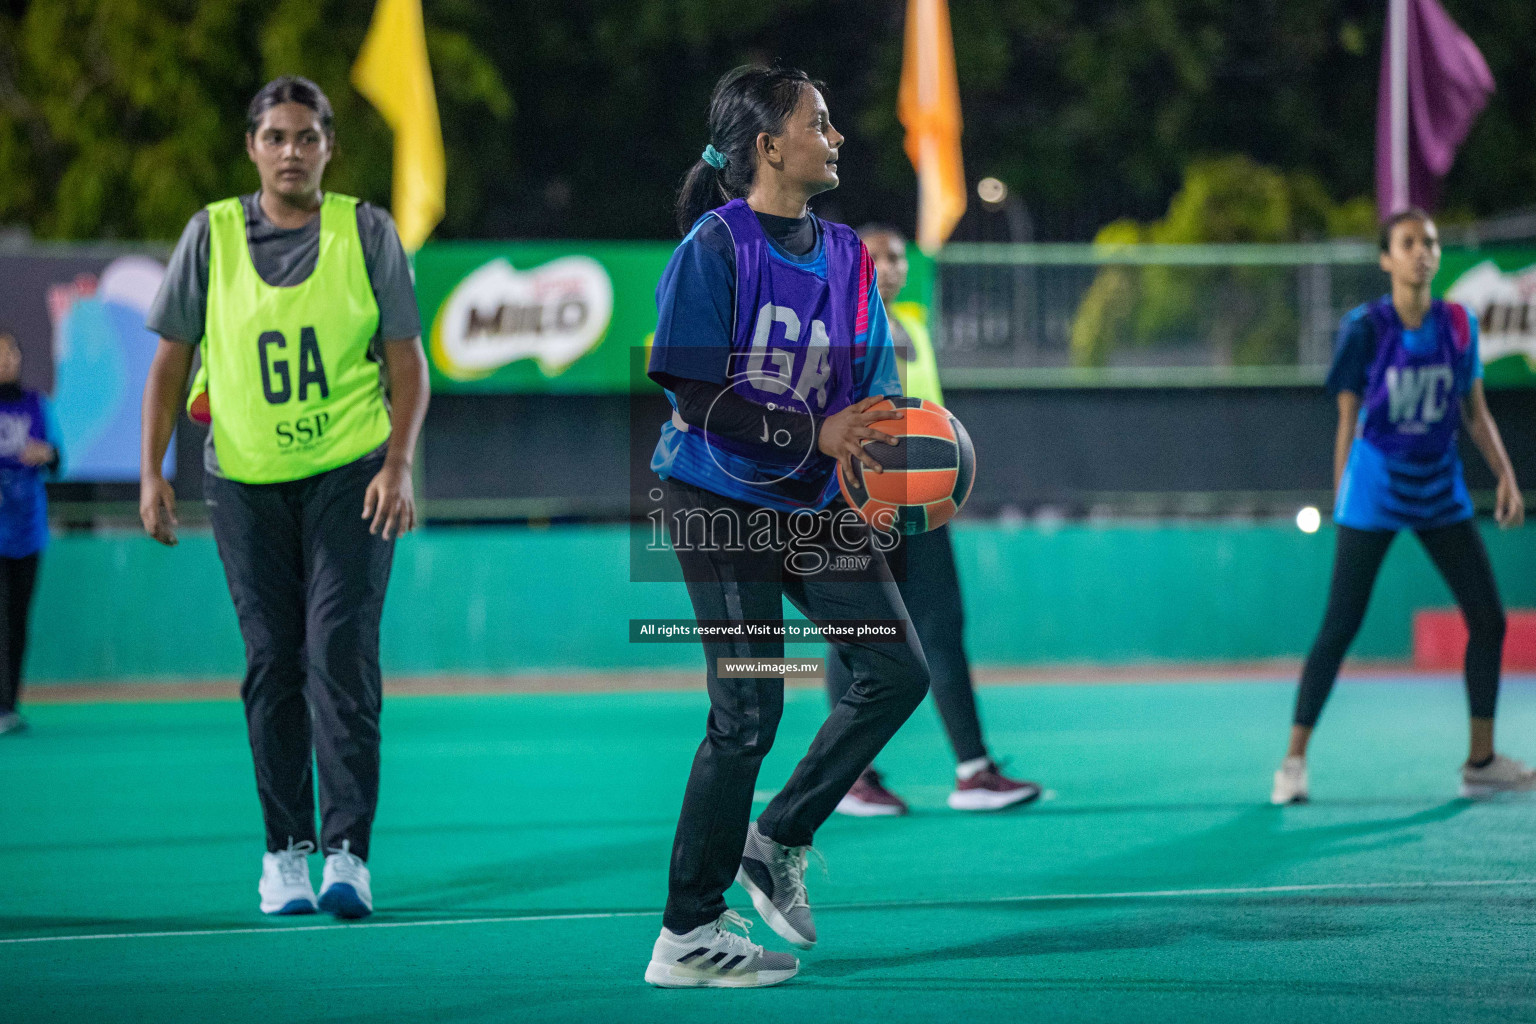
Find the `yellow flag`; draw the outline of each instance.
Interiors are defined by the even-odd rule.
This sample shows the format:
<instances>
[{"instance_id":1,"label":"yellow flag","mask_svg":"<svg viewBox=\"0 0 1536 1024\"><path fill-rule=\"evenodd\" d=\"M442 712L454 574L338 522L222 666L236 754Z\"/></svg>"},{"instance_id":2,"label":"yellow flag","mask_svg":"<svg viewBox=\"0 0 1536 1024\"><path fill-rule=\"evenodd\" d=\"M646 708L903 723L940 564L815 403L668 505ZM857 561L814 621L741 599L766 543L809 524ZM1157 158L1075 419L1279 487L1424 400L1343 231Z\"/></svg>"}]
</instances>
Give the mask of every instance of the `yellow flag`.
<instances>
[{"instance_id":1,"label":"yellow flag","mask_svg":"<svg viewBox=\"0 0 1536 1024\"><path fill-rule=\"evenodd\" d=\"M906 131L905 148L919 179L918 241L920 248L930 252L943 245L967 207L960 139L962 126L957 76L947 0L908 0L905 26L904 55L898 97L898 116Z\"/></svg>"},{"instance_id":2,"label":"yellow flag","mask_svg":"<svg viewBox=\"0 0 1536 1024\"><path fill-rule=\"evenodd\" d=\"M445 197L445 158L439 117L428 59L420 0L378 0L370 27L352 72L352 79L361 94L376 107L393 130L395 138L392 195L394 217L403 246L413 252L424 243L443 216Z\"/></svg>"}]
</instances>

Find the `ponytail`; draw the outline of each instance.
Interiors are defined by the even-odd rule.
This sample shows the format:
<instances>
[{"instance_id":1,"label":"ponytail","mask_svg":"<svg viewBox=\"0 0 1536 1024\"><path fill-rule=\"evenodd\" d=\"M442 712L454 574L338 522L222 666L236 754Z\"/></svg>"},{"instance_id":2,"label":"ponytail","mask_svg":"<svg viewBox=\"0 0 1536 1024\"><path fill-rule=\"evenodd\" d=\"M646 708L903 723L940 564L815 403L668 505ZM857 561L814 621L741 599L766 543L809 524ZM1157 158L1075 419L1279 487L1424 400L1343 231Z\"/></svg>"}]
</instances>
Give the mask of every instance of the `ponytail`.
<instances>
[{"instance_id":1,"label":"ponytail","mask_svg":"<svg viewBox=\"0 0 1536 1024\"><path fill-rule=\"evenodd\" d=\"M723 75L714 89L709 108L709 145L683 178L676 201L676 217L680 233L686 235L696 221L708 211L748 193L755 178L758 134L781 135L805 88L825 89L799 69L742 65Z\"/></svg>"},{"instance_id":2,"label":"ponytail","mask_svg":"<svg viewBox=\"0 0 1536 1024\"><path fill-rule=\"evenodd\" d=\"M708 211L729 201L732 197L726 192L719 171L700 157L686 174L679 189L676 204L676 214L678 227L681 234L686 235L698 218Z\"/></svg>"}]
</instances>

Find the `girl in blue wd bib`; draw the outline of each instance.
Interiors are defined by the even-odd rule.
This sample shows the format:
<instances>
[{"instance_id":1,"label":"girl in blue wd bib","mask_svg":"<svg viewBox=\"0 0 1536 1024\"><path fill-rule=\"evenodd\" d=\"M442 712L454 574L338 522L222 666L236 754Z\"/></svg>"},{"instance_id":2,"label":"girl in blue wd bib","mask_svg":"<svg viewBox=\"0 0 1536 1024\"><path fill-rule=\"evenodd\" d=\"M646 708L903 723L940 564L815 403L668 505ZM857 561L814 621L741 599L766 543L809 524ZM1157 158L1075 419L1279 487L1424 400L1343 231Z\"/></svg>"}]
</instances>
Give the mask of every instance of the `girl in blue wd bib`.
<instances>
[{"instance_id":1,"label":"girl in blue wd bib","mask_svg":"<svg viewBox=\"0 0 1536 1024\"><path fill-rule=\"evenodd\" d=\"M1494 751L1493 730L1505 626L1501 598L1478 530L1456 443L1462 425L1498 477L1495 517L1501 527L1520 526L1525 513L1516 477L1484 398L1476 319L1464 306L1431 298L1430 285L1441 261L1436 227L1424 212L1412 209L1392 217L1382 229L1380 266L1391 276L1391 293L1350 312L1343 320L1327 385L1340 410L1335 455L1337 550L1325 619L1303 669L1287 757L1275 775L1272 802L1282 804L1307 800L1306 748L1345 654L1360 627L1379 568L1398 530L1414 531L1454 595L1470 629L1465 668L1471 722L1469 758L1462 768L1461 794L1472 797L1500 790L1536 788L1536 772Z\"/></svg>"}]
</instances>

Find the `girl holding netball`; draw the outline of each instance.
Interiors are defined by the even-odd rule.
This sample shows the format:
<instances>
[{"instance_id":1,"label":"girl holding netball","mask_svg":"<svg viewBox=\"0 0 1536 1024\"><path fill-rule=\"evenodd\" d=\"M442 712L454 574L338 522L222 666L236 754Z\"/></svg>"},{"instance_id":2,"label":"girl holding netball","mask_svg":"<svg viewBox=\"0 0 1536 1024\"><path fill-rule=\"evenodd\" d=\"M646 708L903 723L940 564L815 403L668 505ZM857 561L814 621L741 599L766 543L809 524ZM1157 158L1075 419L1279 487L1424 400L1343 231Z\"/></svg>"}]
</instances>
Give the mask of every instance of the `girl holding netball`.
<instances>
[{"instance_id":1,"label":"girl holding netball","mask_svg":"<svg viewBox=\"0 0 1536 1024\"><path fill-rule=\"evenodd\" d=\"M193 217L174 252L147 324L162 337L144 395L140 514L147 532L162 544L175 545L174 493L160 471L197 348L202 352L207 391L193 395L195 412L212 420L205 460L207 501L219 552L245 641L247 668L241 689L266 832L259 907L268 914L312 913L318 908L345 918L365 917L373 908L367 859L378 792L381 694L379 628L395 537L415 526L410 466L428 399L427 373L409 265L388 214L366 203L320 189L334 146L332 107L318 87L304 78L283 77L265 86L249 105L246 148L260 175L260 191L213 203ZM318 848L327 854L318 901L310 882L307 856ZM318 768L321 828L315 829L314 768Z\"/></svg>"},{"instance_id":2,"label":"girl holding netball","mask_svg":"<svg viewBox=\"0 0 1536 1024\"><path fill-rule=\"evenodd\" d=\"M832 126L821 89L801 71L742 66L725 75L714 90L709 113L710 143L683 182L678 202L679 227L685 234L658 287L659 322L648 369L675 406L651 461L662 480L669 531L700 626L723 627L704 639L711 715L688 780L671 859L668 900L645 980L659 986L761 986L786 980L799 970L795 957L765 951L745 938L746 922L726 906L724 892L736 878L774 932L805 949L817 940L803 880L811 838L863 770L925 697L927 667L910 627L901 643L839 642L853 680L790 778L754 823L749 819L759 766L772 744L783 706L783 677L732 674L720 659L779 659L784 641L748 631L748 623L781 623L786 596L811 620L907 620L901 597L867 527L838 499L837 460L881 470L861 445L895 441L870 425L893 414L868 411L881 397L901 393L889 331L869 253L850 228L820 220L807 207L812 196L838 186L837 157L843 138Z\"/></svg>"},{"instance_id":3,"label":"girl holding netball","mask_svg":"<svg viewBox=\"0 0 1536 1024\"><path fill-rule=\"evenodd\" d=\"M1413 530L1454 595L1469 628L1465 675L1470 714L1470 750L1461 772L1461 793L1469 796L1536 787L1536 772L1494 750L1494 720L1506 620L1491 566L1476 526L1456 444L1462 423L1497 477L1495 519L1504 528L1521 525L1525 514L1520 489L1484 395L1476 318L1461 305L1431 298L1430 286L1441 261L1438 234L1428 215L1416 209L1394 215L1382 228L1380 263L1391 279L1391 293L1350 313L1343 320L1327 387L1337 400L1339 420L1335 451L1337 550L1325 619L1303 669L1287 755L1274 779L1273 804L1303 802L1309 797L1305 757L1309 740L1347 650L1362 622L1375 578L1389 546L1399 530Z\"/></svg>"}]
</instances>

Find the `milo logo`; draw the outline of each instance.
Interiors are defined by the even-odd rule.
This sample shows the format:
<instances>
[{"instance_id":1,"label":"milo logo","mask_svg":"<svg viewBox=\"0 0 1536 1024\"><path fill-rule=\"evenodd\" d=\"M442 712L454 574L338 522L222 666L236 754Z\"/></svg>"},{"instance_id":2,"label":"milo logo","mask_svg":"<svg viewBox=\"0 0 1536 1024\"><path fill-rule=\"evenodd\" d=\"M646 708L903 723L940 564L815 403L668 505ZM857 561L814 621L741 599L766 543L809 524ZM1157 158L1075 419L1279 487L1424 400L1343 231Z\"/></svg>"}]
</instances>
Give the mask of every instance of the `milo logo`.
<instances>
[{"instance_id":1,"label":"milo logo","mask_svg":"<svg viewBox=\"0 0 1536 1024\"><path fill-rule=\"evenodd\" d=\"M557 376L603 340L613 312L613 285L604 265L587 256L565 256L528 271L519 271L505 258L493 259L462 279L441 306L431 329L430 348L434 363L442 373L459 381L482 378L517 360L533 358L546 376Z\"/></svg>"},{"instance_id":2,"label":"milo logo","mask_svg":"<svg viewBox=\"0 0 1536 1024\"><path fill-rule=\"evenodd\" d=\"M1507 360L1512 364L1504 368L1522 377L1536 369L1536 294L1536 264L1514 272L1505 272L1492 260L1484 260L1469 269L1453 282L1445 293L1445 299L1463 304L1477 316L1479 322L1481 358L1486 367Z\"/></svg>"}]
</instances>

